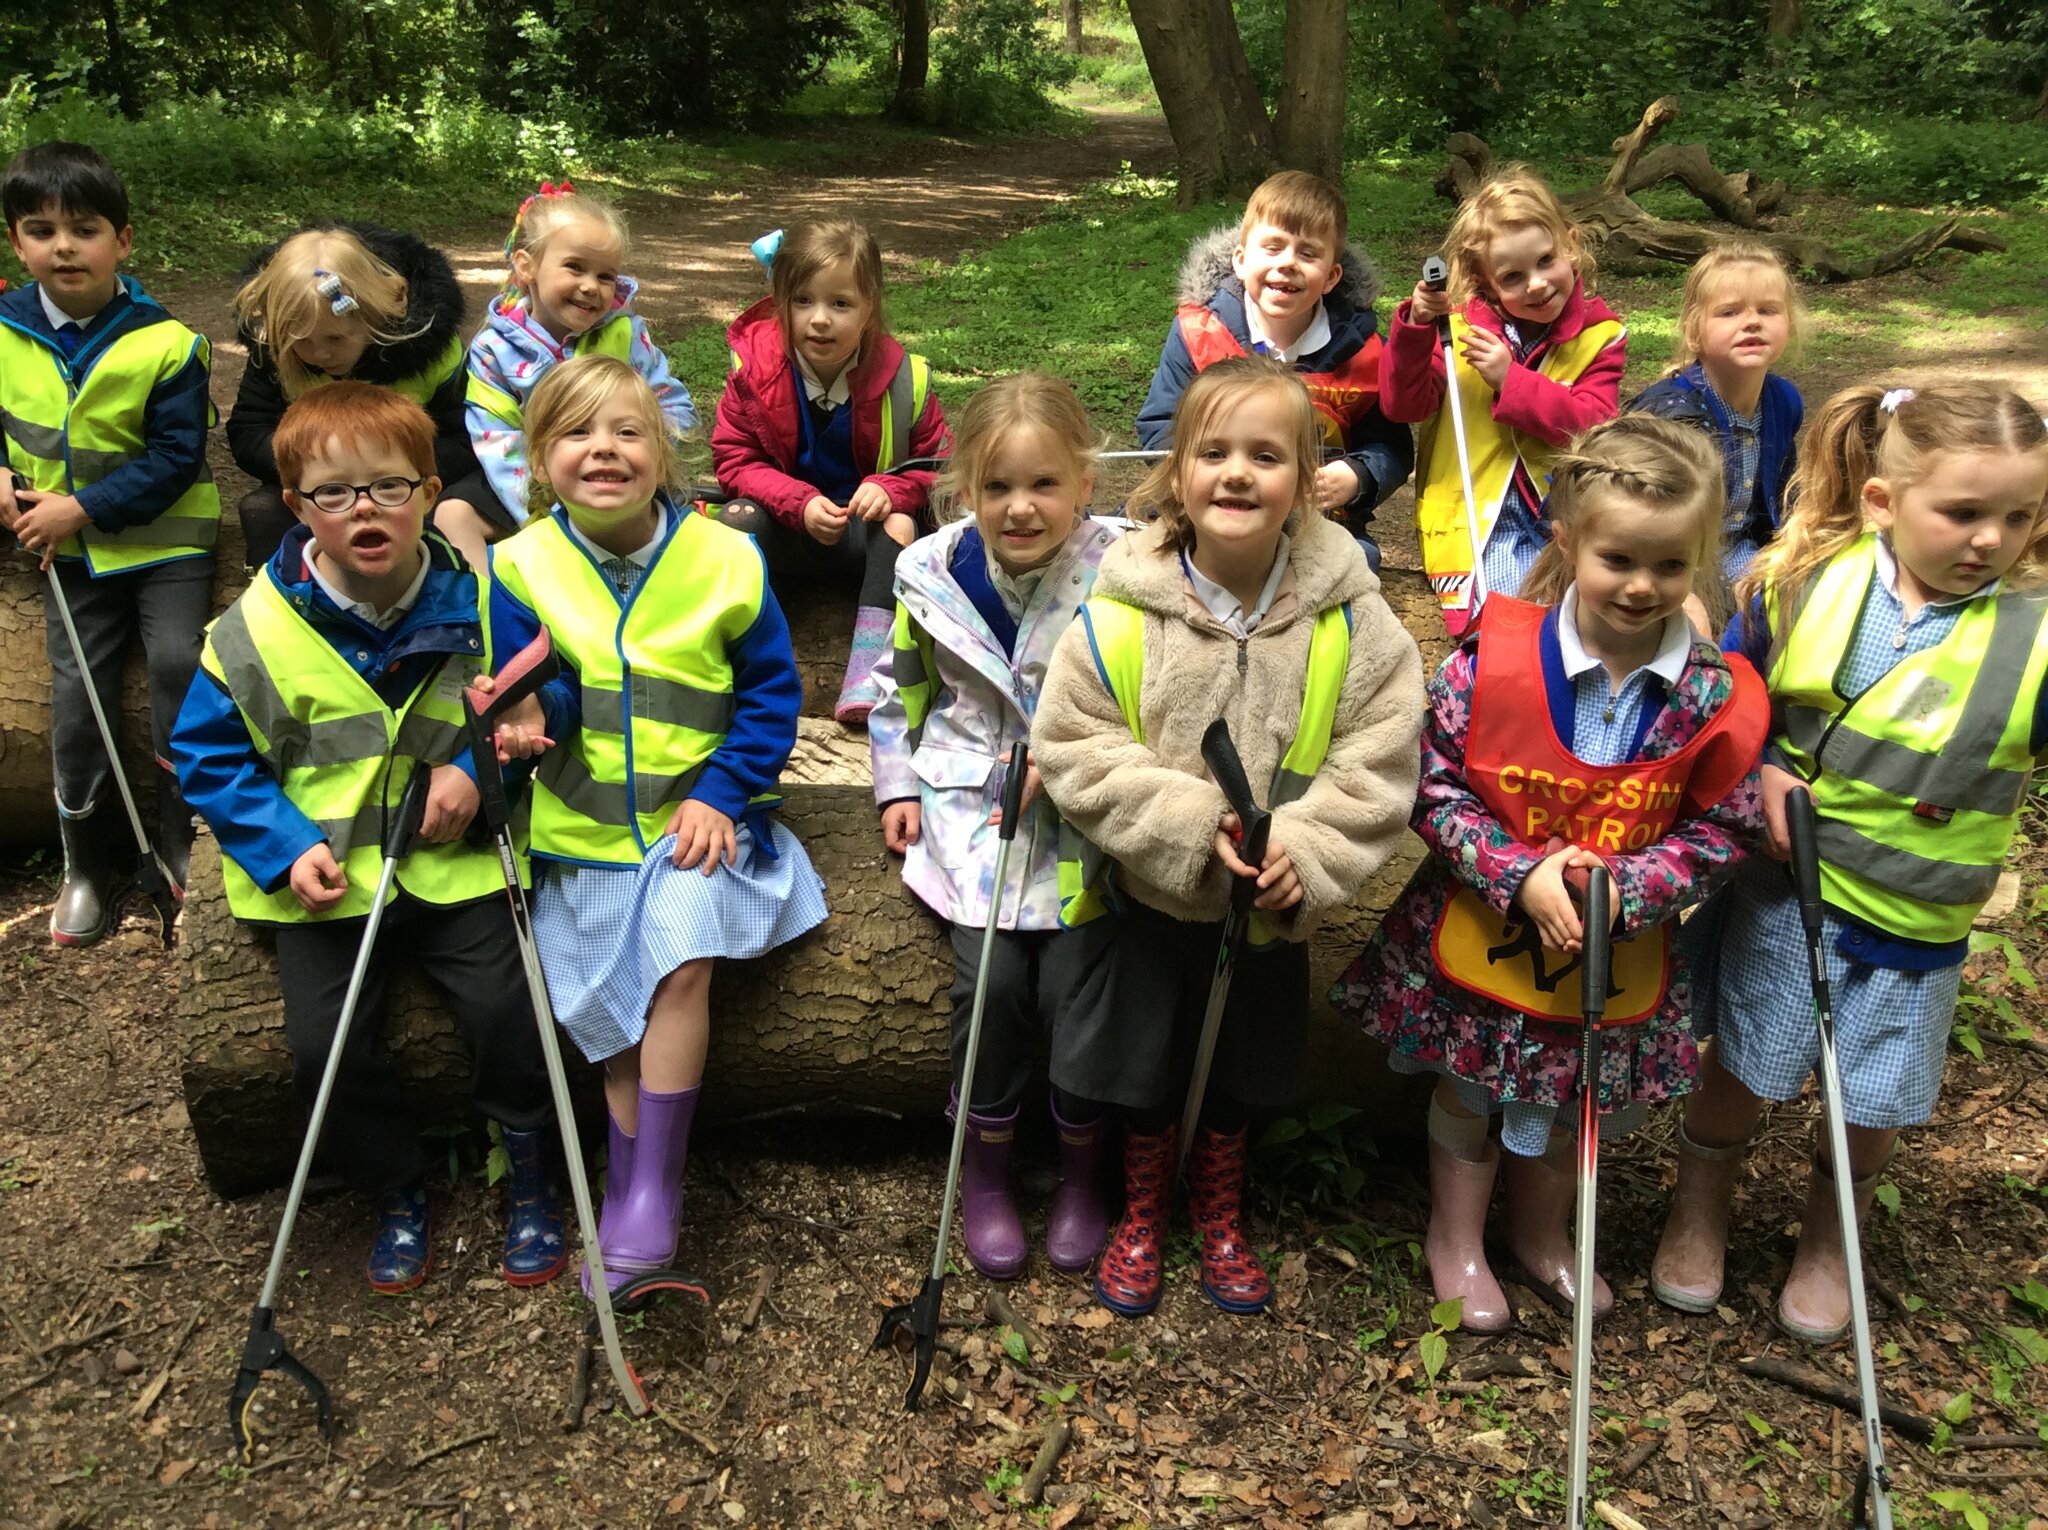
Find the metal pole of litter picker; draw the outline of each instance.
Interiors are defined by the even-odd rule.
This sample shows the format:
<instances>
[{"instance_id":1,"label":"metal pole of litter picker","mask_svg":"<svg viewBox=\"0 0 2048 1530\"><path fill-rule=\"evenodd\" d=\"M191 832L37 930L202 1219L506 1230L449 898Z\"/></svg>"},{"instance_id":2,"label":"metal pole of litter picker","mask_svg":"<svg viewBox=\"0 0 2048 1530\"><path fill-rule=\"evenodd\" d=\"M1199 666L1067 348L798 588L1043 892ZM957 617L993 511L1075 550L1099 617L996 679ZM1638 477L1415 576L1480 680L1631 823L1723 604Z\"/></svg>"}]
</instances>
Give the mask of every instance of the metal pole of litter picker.
<instances>
[{"instance_id":1,"label":"metal pole of litter picker","mask_svg":"<svg viewBox=\"0 0 2048 1530\"><path fill-rule=\"evenodd\" d=\"M1478 523L1476 495L1472 478L1450 321L1447 315L1438 321L1438 329L1445 366L1446 402L1450 413L1465 508L1472 563L1466 607L1468 621L1475 621L1485 594L1483 563L1483 543ZM1435 291L1447 290L1448 268L1440 257L1432 256L1424 264L1423 277L1425 284Z\"/></svg>"},{"instance_id":2,"label":"metal pole of litter picker","mask_svg":"<svg viewBox=\"0 0 2048 1530\"><path fill-rule=\"evenodd\" d=\"M1587 870L1580 966L1583 1024L1579 1079L1580 1103L1572 1323L1571 1409L1568 1500L1570 1530L1583 1530L1591 1521L1589 1490L1590 1409L1592 1388L1598 1143L1602 1028L1611 966L1610 877L1604 866Z\"/></svg>"},{"instance_id":3,"label":"metal pole of litter picker","mask_svg":"<svg viewBox=\"0 0 2048 1530\"><path fill-rule=\"evenodd\" d=\"M1891 1530L1890 1485L1884 1457L1881 1405L1876 1378L1860 1235L1836 1045L1830 986L1824 960L1822 903L1817 816L1810 792L1797 786L1788 795L1786 806L1794 879L1806 941L1819 1044L1819 1065L1824 1123L1829 1145L1850 1301L1852 1335L1867 1461L1858 1488L1853 1522L1859 1530Z\"/></svg>"}]
</instances>

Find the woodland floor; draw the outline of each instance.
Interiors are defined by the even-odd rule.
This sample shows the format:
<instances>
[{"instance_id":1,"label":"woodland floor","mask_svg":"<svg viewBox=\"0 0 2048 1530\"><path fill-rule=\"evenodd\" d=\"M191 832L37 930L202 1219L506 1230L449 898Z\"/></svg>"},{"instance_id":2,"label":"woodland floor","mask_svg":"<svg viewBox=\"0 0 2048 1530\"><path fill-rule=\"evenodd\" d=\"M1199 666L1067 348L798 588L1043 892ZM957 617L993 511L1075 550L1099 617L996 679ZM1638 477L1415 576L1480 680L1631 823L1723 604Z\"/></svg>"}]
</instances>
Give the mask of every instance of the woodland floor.
<instances>
[{"instance_id":1,"label":"woodland floor","mask_svg":"<svg viewBox=\"0 0 2048 1530\"><path fill-rule=\"evenodd\" d=\"M626 1342L660 1415L636 1422L617 1406L601 1362L577 1430L562 1421L586 1309L568 1279L537 1292L508 1289L495 1272L501 1221L474 1132L450 1138L450 1177L435 1182L435 1268L420 1293L386 1300L361 1283L367 1210L347 1196L311 1201L298 1224L279 1328L335 1391L344 1426L330 1449L288 1381L265 1390L256 1467L230 1462L224 1408L283 1193L224 1203L208 1189L186 1121L167 992L175 967L134 921L94 951L55 950L44 935L55 870L46 855L0 865L0 1527L88 1526L1019 1525L1495 1526L1560 1523L1569 1338L1565 1320L1518 1291L1524 1325L1495 1340L1453 1336L1436 1382L1424 1375L1429 1293L1416 1268L1426 1209L1418 1144L1386 1142L1354 1201L1317 1202L1311 1180L1260 1181L1249 1223L1280 1288L1268 1317L1227 1318L1201 1298L1186 1232L1175 1240L1163 1306L1145 1321L1118 1321L1040 1260L1007 1294L1028 1336L982 1319L989 1286L971 1275L950 1285L948 1343L922 1412L902 1410L907 1359L869 1350L882 1303L909 1298L930 1255L945 1144L935 1122L830 1124L787 1118L705 1135L692 1157L684 1255L724 1293L711 1313L673 1302L627 1324ZM1788 1358L1854 1385L1846 1345L1815 1353L1779 1336L1770 1316L1792 1246L1812 1102L1777 1110L1739 1188L1727 1303L1713 1316L1685 1319L1650 1302L1644 1286L1671 1171L1669 1118L1602 1155L1602 1251L1620 1305L1598 1336L1596 1485L1647 1527L1819 1526L1847 1494L1860 1453L1857 1420L1738 1369L1745 1356ZM1973 1433L2036 1436L2048 1413L2048 1048L2037 1042L1954 1052L1939 1114L1894 1164L1898 1210L1874 1213L1869 1236L1882 1385L1899 1406L1936 1417L1966 1390L1974 1406L1938 1453L1888 1431L1901 1524L1957 1524L1926 1495L1966 1491L1996 1527L2047 1527L2048 1457L2023 1450L1962 1450ZM858 184L776 185L774 207L858 202L894 255L939 257L994 238L1125 158L1160 165L1167 147L1157 119L1131 117L1066 144L947 150ZM655 318L732 313L760 289L743 247L765 225L749 187L631 203ZM2038 1020L2036 902L2048 855L2028 849L2012 950L1979 957L1972 991ZM1036 1510L1013 1505L1010 1493L1056 1419L1073 1435ZM1025 1139L1023 1193L1035 1231L1051 1186L1051 1143ZM189 321L225 334L225 286L167 292ZM457 253L487 288L495 258L482 231ZM240 360L221 346L215 392L229 402Z\"/></svg>"}]
</instances>

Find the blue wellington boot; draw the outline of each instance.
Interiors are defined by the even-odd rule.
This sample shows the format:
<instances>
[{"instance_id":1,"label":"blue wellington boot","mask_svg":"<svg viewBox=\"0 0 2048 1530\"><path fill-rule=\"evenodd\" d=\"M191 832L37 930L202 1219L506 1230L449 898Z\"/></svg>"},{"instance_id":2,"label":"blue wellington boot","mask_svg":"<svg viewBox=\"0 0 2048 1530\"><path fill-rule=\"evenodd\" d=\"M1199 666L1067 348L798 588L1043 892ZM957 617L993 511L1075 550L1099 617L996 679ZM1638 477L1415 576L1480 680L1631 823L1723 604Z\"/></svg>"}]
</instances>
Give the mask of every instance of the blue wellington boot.
<instances>
[{"instance_id":1,"label":"blue wellington boot","mask_svg":"<svg viewBox=\"0 0 2048 1530\"><path fill-rule=\"evenodd\" d=\"M393 1192L384 1197L380 1210L381 1225L366 1262L366 1277L372 1289L384 1294L395 1294L417 1288L425 1279L431 1261L429 1208L425 1189L419 1188Z\"/></svg>"},{"instance_id":2,"label":"blue wellington boot","mask_svg":"<svg viewBox=\"0 0 2048 1530\"><path fill-rule=\"evenodd\" d=\"M557 1188L552 1180L546 1133L542 1130L523 1132L501 1127L501 1136L510 1164L507 1180L508 1221L503 1254L503 1275L509 1285L521 1287L536 1286L550 1282L564 1270L569 1257Z\"/></svg>"}]
</instances>

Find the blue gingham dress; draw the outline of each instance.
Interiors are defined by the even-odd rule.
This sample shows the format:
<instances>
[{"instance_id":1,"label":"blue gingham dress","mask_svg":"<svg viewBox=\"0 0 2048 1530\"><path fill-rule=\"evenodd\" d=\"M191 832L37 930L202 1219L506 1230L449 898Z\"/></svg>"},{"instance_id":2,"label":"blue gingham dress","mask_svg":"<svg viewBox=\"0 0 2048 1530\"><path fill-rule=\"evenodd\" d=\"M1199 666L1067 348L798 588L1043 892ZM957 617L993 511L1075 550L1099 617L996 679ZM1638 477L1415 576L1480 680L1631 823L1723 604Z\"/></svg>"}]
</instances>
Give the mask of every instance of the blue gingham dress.
<instances>
[{"instance_id":1,"label":"blue gingham dress","mask_svg":"<svg viewBox=\"0 0 2048 1530\"><path fill-rule=\"evenodd\" d=\"M671 863L677 839L667 834L650 845L638 867L536 861L535 933L555 1017L588 1059L596 1063L638 1044L645 1032L648 1006L660 981L687 962L705 958L754 958L794 939L826 920L824 885L794 834L764 812L749 812L737 823L734 864L719 864L708 877L700 868L679 869ZM645 573L644 563L599 554L600 568L624 596Z\"/></svg>"},{"instance_id":2,"label":"blue gingham dress","mask_svg":"<svg viewBox=\"0 0 2048 1530\"><path fill-rule=\"evenodd\" d=\"M1695 972L1698 1029L1713 1034L1719 1063L1761 1099L1798 1099L1818 1063L1819 1046L1805 953L1805 935L1785 866L1759 856L1747 862L1714 905L1686 929L1690 949L1708 957ZM1960 962L1926 971L1905 971L1860 959L1855 950L1868 944L1867 932L1827 911L1823 920L1823 954L1831 991L1846 1120L1869 1130L1919 1125L1931 1117L1941 1082L1962 969ZM1876 574L1840 682L1845 695L1859 695L1904 657L1939 644L1952 632L1968 600L1926 606L1908 623L1902 602Z\"/></svg>"}]
</instances>

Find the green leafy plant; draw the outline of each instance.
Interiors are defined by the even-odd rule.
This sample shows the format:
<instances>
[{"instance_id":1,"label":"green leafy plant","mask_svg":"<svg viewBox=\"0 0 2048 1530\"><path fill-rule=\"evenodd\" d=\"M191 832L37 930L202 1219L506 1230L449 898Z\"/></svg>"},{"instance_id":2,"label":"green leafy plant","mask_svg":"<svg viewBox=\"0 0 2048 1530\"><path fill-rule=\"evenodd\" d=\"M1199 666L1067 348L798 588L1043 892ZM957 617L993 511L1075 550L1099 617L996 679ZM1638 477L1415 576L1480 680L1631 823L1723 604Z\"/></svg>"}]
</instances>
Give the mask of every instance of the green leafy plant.
<instances>
[{"instance_id":1,"label":"green leafy plant","mask_svg":"<svg viewBox=\"0 0 2048 1530\"><path fill-rule=\"evenodd\" d=\"M1427 1386L1435 1384L1448 1358L1449 1335L1456 1331L1462 1316L1462 1297L1455 1297L1434 1303L1430 1313L1431 1327L1418 1341L1418 1352L1423 1365Z\"/></svg>"},{"instance_id":2,"label":"green leafy plant","mask_svg":"<svg viewBox=\"0 0 2048 1530\"><path fill-rule=\"evenodd\" d=\"M992 1499L1002 1500L1023 1481L1023 1472L1019 1465L1006 1457L1001 1460L996 1470L983 1479L985 1489Z\"/></svg>"},{"instance_id":3,"label":"green leafy plant","mask_svg":"<svg viewBox=\"0 0 2048 1530\"><path fill-rule=\"evenodd\" d=\"M1377 1157L1376 1143L1357 1107L1335 1102L1318 1102L1302 1117L1284 1117L1269 1124L1257 1144L1255 1163L1261 1175L1278 1184L1282 1199L1292 1198L1312 1206L1348 1206L1355 1202L1366 1181L1367 1163Z\"/></svg>"}]
</instances>

